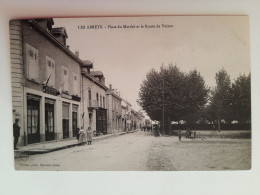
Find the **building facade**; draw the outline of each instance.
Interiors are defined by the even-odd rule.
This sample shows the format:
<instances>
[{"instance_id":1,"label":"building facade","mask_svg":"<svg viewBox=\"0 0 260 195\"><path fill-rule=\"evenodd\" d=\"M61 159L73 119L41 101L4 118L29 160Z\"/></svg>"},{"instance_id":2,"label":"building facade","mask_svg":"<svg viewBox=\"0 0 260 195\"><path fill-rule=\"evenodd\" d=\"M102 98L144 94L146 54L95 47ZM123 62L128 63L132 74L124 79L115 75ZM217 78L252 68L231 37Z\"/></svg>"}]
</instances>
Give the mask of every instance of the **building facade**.
<instances>
[{"instance_id":1,"label":"building facade","mask_svg":"<svg viewBox=\"0 0 260 195\"><path fill-rule=\"evenodd\" d=\"M108 90L106 91L107 103L108 114L107 121L108 129L108 133L116 133L122 131L122 110L121 103L122 99L119 94L115 89L112 89L112 85L110 85Z\"/></svg>"},{"instance_id":2,"label":"building facade","mask_svg":"<svg viewBox=\"0 0 260 195\"><path fill-rule=\"evenodd\" d=\"M131 130L141 129L142 127L143 121L142 123L143 119L143 114L140 112L138 112L132 109L131 112Z\"/></svg>"},{"instance_id":3,"label":"building facade","mask_svg":"<svg viewBox=\"0 0 260 195\"><path fill-rule=\"evenodd\" d=\"M66 41L68 37L65 28L51 28L54 24L53 19L38 19L34 20L22 20L10 22L10 37L11 59L12 91L13 115L14 121L17 117L19 119L20 133L21 135L19 141L18 146L47 141L65 139L75 136L75 129L81 125L80 117L81 109L80 84L81 66L83 63L78 57L67 48Z\"/></svg>"},{"instance_id":4,"label":"building facade","mask_svg":"<svg viewBox=\"0 0 260 195\"><path fill-rule=\"evenodd\" d=\"M107 109L106 94L106 90L108 89L105 85L105 78L102 72L100 71L90 71L90 69L94 67L93 66L92 64L89 60L85 60L81 70L82 78L82 94L83 116L83 128L85 129L89 127L93 130L96 135L105 134L107 134Z\"/></svg>"},{"instance_id":5,"label":"building facade","mask_svg":"<svg viewBox=\"0 0 260 195\"><path fill-rule=\"evenodd\" d=\"M122 111L122 127L123 131L127 131L131 129L131 109L132 105L127 101L123 99L122 99L121 103Z\"/></svg>"}]
</instances>

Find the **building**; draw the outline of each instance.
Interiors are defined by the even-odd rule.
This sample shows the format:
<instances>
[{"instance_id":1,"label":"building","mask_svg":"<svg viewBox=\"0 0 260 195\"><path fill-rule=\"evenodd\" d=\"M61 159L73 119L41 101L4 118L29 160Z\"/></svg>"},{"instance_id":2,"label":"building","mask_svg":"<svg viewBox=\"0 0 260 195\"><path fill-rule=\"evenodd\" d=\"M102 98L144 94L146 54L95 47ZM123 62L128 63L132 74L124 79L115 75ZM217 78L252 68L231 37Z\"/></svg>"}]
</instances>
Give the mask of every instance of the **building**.
<instances>
[{"instance_id":1,"label":"building","mask_svg":"<svg viewBox=\"0 0 260 195\"><path fill-rule=\"evenodd\" d=\"M118 90L112 89L112 85L110 84L109 88L106 92L107 102L108 115L107 119L108 129L108 133L114 133L122 131L122 112L121 103L122 99L120 96L119 92L116 91Z\"/></svg>"},{"instance_id":2,"label":"building","mask_svg":"<svg viewBox=\"0 0 260 195\"><path fill-rule=\"evenodd\" d=\"M93 131L94 131L96 135L105 134L107 133L107 115L106 90L108 89L105 85L105 78L102 72L100 71L93 71L89 70L92 69L93 65L89 60L85 60L83 65L81 66L82 84L81 82L82 90L82 97L83 119L83 128L91 127Z\"/></svg>"},{"instance_id":3,"label":"building","mask_svg":"<svg viewBox=\"0 0 260 195\"><path fill-rule=\"evenodd\" d=\"M131 109L132 105L127 101L123 99L122 100L121 104L122 112L122 127L123 131L126 131L131 129Z\"/></svg>"},{"instance_id":4,"label":"building","mask_svg":"<svg viewBox=\"0 0 260 195\"><path fill-rule=\"evenodd\" d=\"M11 59L12 93L13 113L14 119L19 118L19 123L21 135L19 141L18 146L53 140L59 140L69 138L76 136L75 131L77 127L81 126L80 82L81 68L84 64L77 55L70 51L66 43L68 36L64 27L58 28L53 28L54 22L50 17L49 19L21 20L10 21L10 37Z\"/></svg>"},{"instance_id":5,"label":"building","mask_svg":"<svg viewBox=\"0 0 260 195\"><path fill-rule=\"evenodd\" d=\"M140 111L138 112L132 109L131 112L131 128L132 130L141 129L142 127L143 121L142 123L143 119L143 115Z\"/></svg>"}]
</instances>

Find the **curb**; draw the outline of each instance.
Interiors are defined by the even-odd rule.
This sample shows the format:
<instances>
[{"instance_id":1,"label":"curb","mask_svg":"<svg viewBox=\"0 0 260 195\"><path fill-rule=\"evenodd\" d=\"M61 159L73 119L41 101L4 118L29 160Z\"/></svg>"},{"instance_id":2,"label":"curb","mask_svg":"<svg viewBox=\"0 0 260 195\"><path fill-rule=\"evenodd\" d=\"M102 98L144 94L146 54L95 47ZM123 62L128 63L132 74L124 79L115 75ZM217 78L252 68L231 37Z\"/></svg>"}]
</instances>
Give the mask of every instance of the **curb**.
<instances>
[{"instance_id":1,"label":"curb","mask_svg":"<svg viewBox=\"0 0 260 195\"><path fill-rule=\"evenodd\" d=\"M60 150L77 146L81 145L81 143L75 143L71 144L58 147L47 149L36 149L20 150L22 151L16 150L14 152L14 156L15 158L19 158L24 157L28 155L43 154L52 152ZM137 132L139 130L133 130L135 131L121 132L117 134L114 134L103 137L93 137L93 141L100 141L114 137L120 136L121 135L125 135L125 134ZM86 143L85 141L84 143Z\"/></svg>"}]
</instances>

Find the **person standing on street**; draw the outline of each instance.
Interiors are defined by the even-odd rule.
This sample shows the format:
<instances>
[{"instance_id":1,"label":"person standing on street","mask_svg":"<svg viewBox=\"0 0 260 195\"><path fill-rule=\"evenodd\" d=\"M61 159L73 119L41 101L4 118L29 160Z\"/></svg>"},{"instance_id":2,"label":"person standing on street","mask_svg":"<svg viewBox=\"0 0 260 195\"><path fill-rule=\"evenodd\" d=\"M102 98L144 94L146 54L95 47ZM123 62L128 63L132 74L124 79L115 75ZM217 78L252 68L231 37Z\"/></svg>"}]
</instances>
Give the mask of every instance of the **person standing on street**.
<instances>
[{"instance_id":1,"label":"person standing on street","mask_svg":"<svg viewBox=\"0 0 260 195\"><path fill-rule=\"evenodd\" d=\"M181 130L179 129L178 133L179 141L181 141Z\"/></svg>"},{"instance_id":2,"label":"person standing on street","mask_svg":"<svg viewBox=\"0 0 260 195\"><path fill-rule=\"evenodd\" d=\"M15 119L15 123L13 125L13 129L14 143L14 149L17 150L18 150L17 146L18 140L20 136L20 128L18 124L19 123L19 119Z\"/></svg>"},{"instance_id":3,"label":"person standing on street","mask_svg":"<svg viewBox=\"0 0 260 195\"><path fill-rule=\"evenodd\" d=\"M79 142L81 145L85 145L84 144L86 140L86 133L84 129L82 129L84 128L80 129L79 133L78 131L79 137Z\"/></svg>"},{"instance_id":4,"label":"person standing on street","mask_svg":"<svg viewBox=\"0 0 260 195\"><path fill-rule=\"evenodd\" d=\"M91 127L88 127L87 135L87 139L88 145L92 145L92 132Z\"/></svg>"},{"instance_id":5,"label":"person standing on street","mask_svg":"<svg viewBox=\"0 0 260 195\"><path fill-rule=\"evenodd\" d=\"M77 128L76 131L76 137L78 141L79 144L79 134L80 128Z\"/></svg>"}]
</instances>

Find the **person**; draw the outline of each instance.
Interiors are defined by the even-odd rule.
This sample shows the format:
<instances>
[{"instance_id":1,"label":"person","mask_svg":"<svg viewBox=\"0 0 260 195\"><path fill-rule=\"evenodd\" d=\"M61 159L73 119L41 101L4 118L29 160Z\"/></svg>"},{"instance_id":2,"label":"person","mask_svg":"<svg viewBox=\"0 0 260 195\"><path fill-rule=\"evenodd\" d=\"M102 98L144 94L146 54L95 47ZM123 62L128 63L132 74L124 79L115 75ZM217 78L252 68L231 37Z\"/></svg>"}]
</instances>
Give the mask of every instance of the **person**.
<instances>
[{"instance_id":1,"label":"person","mask_svg":"<svg viewBox=\"0 0 260 195\"><path fill-rule=\"evenodd\" d=\"M92 134L91 127L88 127L87 135L87 139L88 145L91 145L92 143Z\"/></svg>"},{"instance_id":2,"label":"person","mask_svg":"<svg viewBox=\"0 0 260 195\"><path fill-rule=\"evenodd\" d=\"M76 137L78 141L79 144L79 134L80 128L77 128L76 131Z\"/></svg>"},{"instance_id":3,"label":"person","mask_svg":"<svg viewBox=\"0 0 260 195\"><path fill-rule=\"evenodd\" d=\"M19 123L19 119L15 119L15 123L13 125L13 129L14 143L14 149L17 150L18 150L17 146L18 140L20 136L20 128L18 124Z\"/></svg>"},{"instance_id":4,"label":"person","mask_svg":"<svg viewBox=\"0 0 260 195\"><path fill-rule=\"evenodd\" d=\"M81 143L81 145L85 145L84 144L86 140L86 133L84 129L82 129L84 128L80 129L79 133L78 131L79 137L79 143Z\"/></svg>"},{"instance_id":5,"label":"person","mask_svg":"<svg viewBox=\"0 0 260 195\"><path fill-rule=\"evenodd\" d=\"M194 130L194 138L196 138L196 130Z\"/></svg>"},{"instance_id":6,"label":"person","mask_svg":"<svg viewBox=\"0 0 260 195\"><path fill-rule=\"evenodd\" d=\"M179 141L181 141L181 130L179 128L178 133Z\"/></svg>"}]
</instances>

